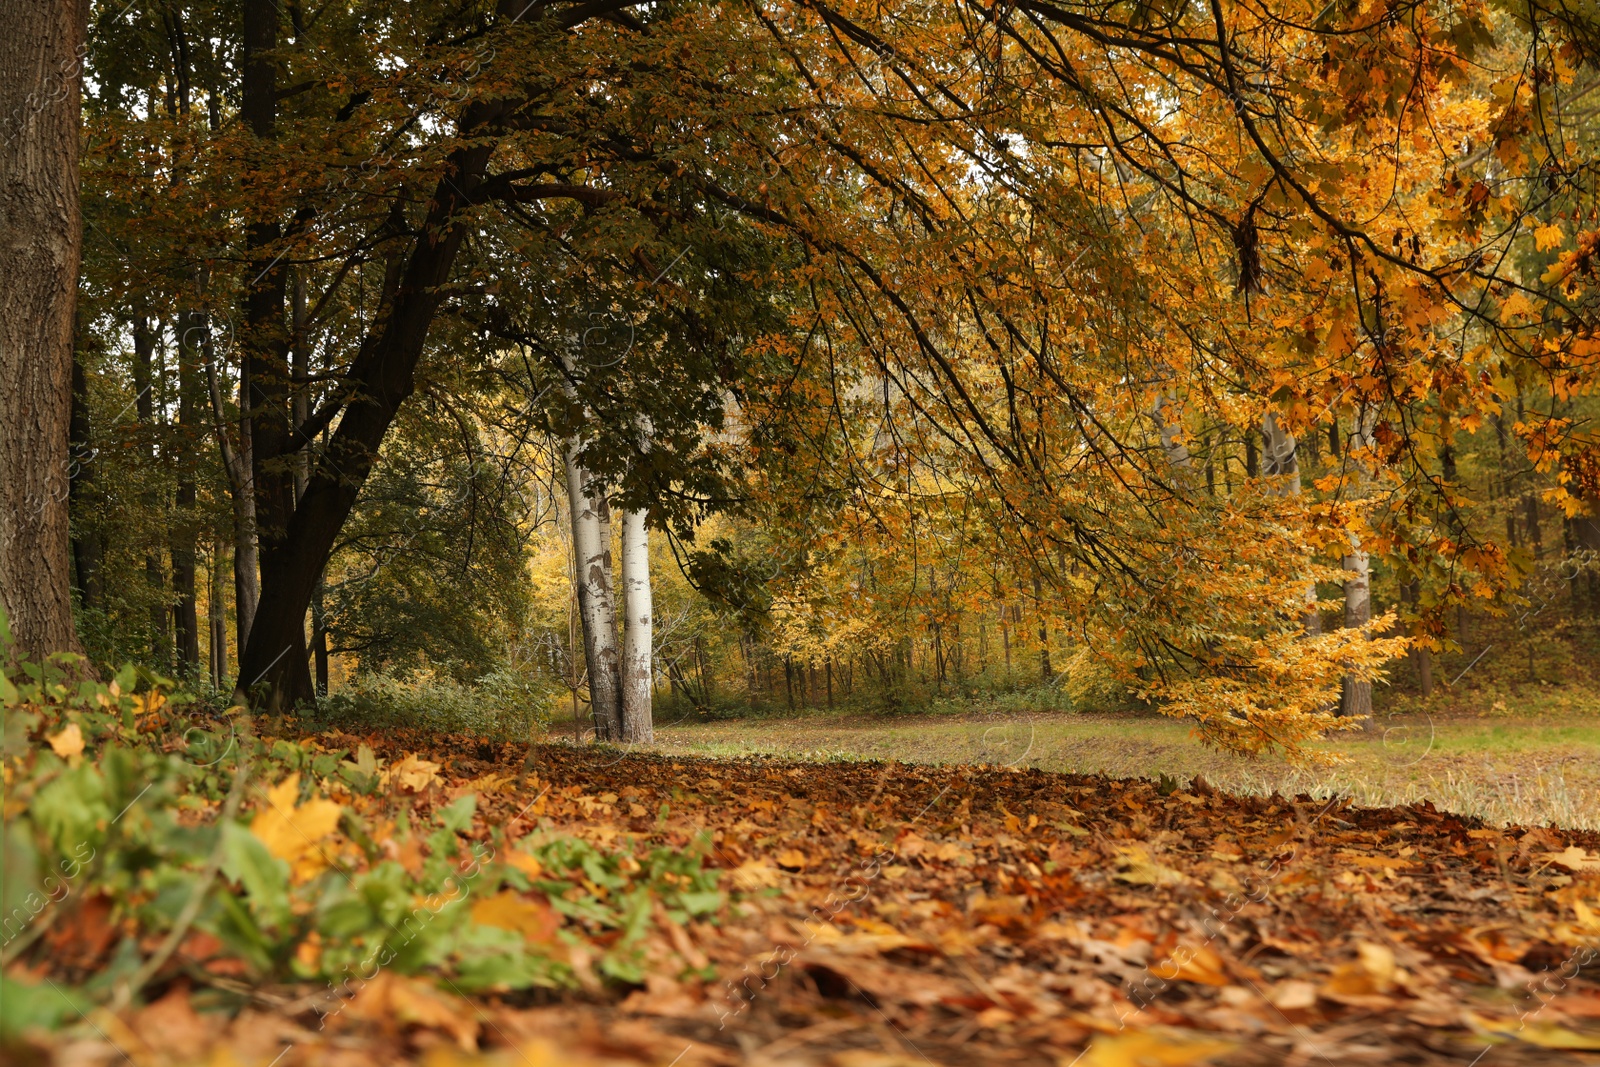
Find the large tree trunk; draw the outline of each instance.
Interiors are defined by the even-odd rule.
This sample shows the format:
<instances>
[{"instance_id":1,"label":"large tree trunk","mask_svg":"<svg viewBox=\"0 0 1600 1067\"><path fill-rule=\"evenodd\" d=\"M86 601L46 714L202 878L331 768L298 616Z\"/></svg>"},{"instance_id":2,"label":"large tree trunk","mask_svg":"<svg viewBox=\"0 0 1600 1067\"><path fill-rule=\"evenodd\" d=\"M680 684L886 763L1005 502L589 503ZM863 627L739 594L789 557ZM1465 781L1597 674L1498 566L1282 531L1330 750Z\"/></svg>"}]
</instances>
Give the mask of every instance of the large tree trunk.
<instances>
[{"instance_id":1,"label":"large tree trunk","mask_svg":"<svg viewBox=\"0 0 1600 1067\"><path fill-rule=\"evenodd\" d=\"M622 670L622 736L629 743L651 743L653 739L652 701L653 611L648 549L647 511L642 510L623 511L621 563L625 618Z\"/></svg>"},{"instance_id":2,"label":"large tree trunk","mask_svg":"<svg viewBox=\"0 0 1600 1067\"><path fill-rule=\"evenodd\" d=\"M296 440L315 435L337 415L337 425L316 458L303 494L293 508L270 570L264 571L259 605L241 660L240 681L268 685L271 705L286 709L315 697L305 649L305 621L312 595L325 570L332 548L376 459L383 440L400 407L415 389L415 372L435 318L446 296L441 287L447 282L467 231L460 217L481 186L494 146L482 133L511 106L506 100L468 104L459 124L463 135L473 140L447 156L421 222L415 225L405 254L396 260L396 282L386 299L386 313L375 317L372 331L363 340L345 378L346 393L339 403L327 402L311 420L318 426L295 428Z\"/></svg>"},{"instance_id":3,"label":"large tree trunk","mask_svg":"<svg viewBox=\"0 0 1600 1067\"><path fill-rule=\"evenodd\" d=\"M265 214L252 220L245 230L248 252L241 337L243 393L248 396L251 447L250 454L258 560L263 588L282 581L285 570L297 565L288 552L288 529L295 506L295 471L285 460L290 441L289 346L284 317L287 288L287 268L279 245L283 232L280 220ZM276 69L270 54L277 46L281 7L273 0L244 0L241 115L263 152L276 135ZM297 628L281 627L281 647L260 666L264 672L287 660L295 661L286 674L290 687L271 686L268 708L277 715L314 698L305 643L303 604ZM241 657L240 687L245 690L256 683Z\"/></svg>"},{"instance_id":4,"label":"large tree trunk","mask_svg":"<svg viewBox=\"0 0 1600 1067\"><path fill-rule=\"evenodd\" d=\"M0 43L0 301L0 600L9 619L17 654L35 657L54 651L81 651L73 622L69 519L70 469L68 443L72 393L72 355L81 230L78 196L80 85L87 5L79 0L57 0L51 3L7 3L4 7L6 30Z\"/></svg>"},{"instance_id":5,"label":"large tree trunk","mask_svg":"<svg viewBox=\"0 0 1600 1067\"><path fill-rule=\"evenodd\" d=\"M1266 476L1275 481L1274 492L1285 497L1298 497L1302 490L1298 461L1298 448L1296 439L1279 421L1274 412L1269 411L1263 416L1264 469ZM1305 593L1305 608L1302 618L1303 627L1308 636L1323 632L1315 582L1310 582Z\"/></svg>"},{"instance_id":6,"label":"large tree trunk","mask_svg":"<svg viewBox=\"0 0 1600 1067\"><path fill-rule=\"evenodd\" d=\"M611 540L608 507L604 496L591 497L586 488L587 474L577 460L581 443L573 438L564 448L564 464L571 512L579 604L591 697L590 702L597 738L613 741L622 737L621 695L610 546Z\"/></svg>"}]
</instances>

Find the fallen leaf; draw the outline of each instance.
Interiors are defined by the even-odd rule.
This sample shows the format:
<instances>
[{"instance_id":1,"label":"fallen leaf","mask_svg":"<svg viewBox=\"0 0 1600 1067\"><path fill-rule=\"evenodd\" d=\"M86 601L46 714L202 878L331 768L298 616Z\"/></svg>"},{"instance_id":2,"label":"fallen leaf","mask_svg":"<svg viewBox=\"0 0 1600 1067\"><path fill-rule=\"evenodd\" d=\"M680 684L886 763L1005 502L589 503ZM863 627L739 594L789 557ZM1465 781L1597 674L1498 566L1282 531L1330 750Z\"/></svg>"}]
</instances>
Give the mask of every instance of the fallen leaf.
<instances>
[{"instance_id":1,"label":"fallen leaf","mask_svg":"<svg viewBox=\"0 0 1600 1067\"><path fill-rule=\"evenodd\" d=\"M422 792L434 784L442 781L439 772L441 764L423 759L414 753L406 756L399 762L382 773L381 783L386 786L395 785L412 792Z\"/></svg>"},{"instance_id":2,"label":"fallen leaf","mask_svg":"<svg viewBox=\"0 0 1600 1067\"><path fill-rule=\"evenodd\" d=\"M1553 1023L1521 1019L1494 1019L1469 1013L1468 1019L1473 1028L1493 1036L1510 1038L1522 1043L1549 1049L1600 1050L1600 1031L1578 1031Z\"/></svg>"},{"instance_id":3,"label":"fallen leaf","mask_svg":"<svg viewBox=\"0 0 1600 1067\"><path fill-rule=\"evenodd\" d=\"M77 723L70 723L56 734L48 738L49 743L56 755L64 759L70 759L80 756L84 750L85 744L81 729Z\"/></svg>"},{"instance_id":4,"label":"fallen leaf","mask_svg":"<svg viewBox=\"0 0 1600 1067\"><path fill-rule=\"evenodd\" d=\"M1109 1036L1096 1037L1081 1061L1083 1067L1186 1067L1203 1063L1236 1047L1236 1042L1211 1037L1153 1028L1145 1030L1132 1030Z\"/></svg>"},{"instance_id":5,"label":"fallen leaf","mask_svg":"<svg viewBox=\"0 0 1600 1067\"><path fill-rule=\"evenodd\" d=\"M537 944L546 944L553 940L560 925L559 918L547 903L526 897L510 890L504 890L492 896L476 900L471 907L471 917L476 923L519 933L527 940Z\"/></svg>"},{"instance_id":6,"label":"fallen leaf","mask_svg":"<svg viewBox=\"0 0 1600 1067\"><path fill-rule=\"evenodd\" d=\"M772 865L760 860L749 860L728 872L728 876L735 889L747 891L776 886L781 881L782 873Z\"/></svg>"},{"instance_id":7,"label":"fallen leaf","mask_svg":"<svg viewBox=\"0 0 1600 1067\"><path fill-rule=\"evenodd\" d=\"M342 811L341 805L318 796L296 807L300 778L299 773L292 773L277 785L266 791L265 806L260 809L251 824L250 830L267 848L272 855L288 862L297 882L302 882L325 867L329 861L319 843L336 830Z\"/></svg>"},{"instance_id":8,"label":"fallen leaf","mask_svg":"<svg viewBox=\"0 0 1600 1067\"><path fill-rule=\"evenodd\" d=\"M479 1025L470 1002L460 997L449 998L424 980L397 975L390 971L381 971L359 991L346 1007L346 1014L353 1018L382 1024L395 1022L448 1032L463 1050L475 1051Z\"/></svg>"},{"instance_id":9,"label":"fallen leaf","mask_svg":"<svg viewBox=\"0 0 1600 1067\"><path fill-rule=\"evenodd\" d=\"M1576 845L1572 845L1560 852L1547 852L1539 854L1538 858L1548 863L1556 864L1576 872L1595 870L1600 870L1600 857Z\"/></svg>"},{"instance_id":10,"label":"fallen leaf","mask_svg":"<svg viewBox=\"0 0 1600 1067\"><path fill-rule=\"evenodd\" d=\"M1128 884L1157 886L1186 884L1190 880L1183 873L1153 861L1146 847L1139 845L1122 846L1115 861L1120 870L1113 877Z\"/></svg>"}]
</instances>

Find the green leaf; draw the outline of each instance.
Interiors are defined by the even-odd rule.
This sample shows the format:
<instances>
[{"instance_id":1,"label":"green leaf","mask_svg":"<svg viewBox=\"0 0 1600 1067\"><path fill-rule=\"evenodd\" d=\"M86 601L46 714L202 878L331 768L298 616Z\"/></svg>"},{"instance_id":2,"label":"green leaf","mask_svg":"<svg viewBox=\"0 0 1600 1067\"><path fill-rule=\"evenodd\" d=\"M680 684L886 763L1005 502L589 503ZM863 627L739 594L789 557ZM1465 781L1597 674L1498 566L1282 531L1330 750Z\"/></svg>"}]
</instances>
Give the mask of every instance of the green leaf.
<instances>
[{"instance_id":1,"label":"green leaf","mask_svg":"<svg viewBox=\"0 0 1600 1067\"><path fill-rule=\"evenodd\" d=\"M52 1030L85 1014L92 1005L74 990L59 983L31 985L0 974L0 1037L15 1038L30 1029Z\"/></svg>"},{"instance_id":2,"label":"green leaf","mask_svg":"<svg viewBox=\"0 0 1600 1067\"><path fill-rule=\"evenodd\" d=\"M244 885L256 915L267 917L268 925L277 926L287 923L289 916L289 869L287 863L272 856L263 843L241 824L229 823L223 827L224 843L224 861L222 869L228 878Z\"/></svg>"}]
</instances>

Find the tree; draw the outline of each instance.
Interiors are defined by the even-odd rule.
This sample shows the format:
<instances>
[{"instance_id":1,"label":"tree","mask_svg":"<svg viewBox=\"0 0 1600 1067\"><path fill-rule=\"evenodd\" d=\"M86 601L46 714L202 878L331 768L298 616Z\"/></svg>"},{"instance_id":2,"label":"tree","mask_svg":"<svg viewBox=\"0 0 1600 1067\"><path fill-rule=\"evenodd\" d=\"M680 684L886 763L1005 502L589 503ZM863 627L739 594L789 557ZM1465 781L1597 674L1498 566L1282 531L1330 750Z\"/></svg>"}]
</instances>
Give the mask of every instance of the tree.
<instances>
[{"instance_id":1,"label":"tree","mask_svg":"<svg viewBox=\"0 0 1600 1067\"><path fill-rule=\"evenodd\" d=\"M20 653L36 656L52 651L80 651L73 618L68 499L71 477L68 444L72 397L74 318L82 230L78 201L80 87L87 6L81 1L42 4L10 3L4 9L7 33L0 45L0 275L6 279L0 298L0 596Z\"/></svg>"}]
</instances>

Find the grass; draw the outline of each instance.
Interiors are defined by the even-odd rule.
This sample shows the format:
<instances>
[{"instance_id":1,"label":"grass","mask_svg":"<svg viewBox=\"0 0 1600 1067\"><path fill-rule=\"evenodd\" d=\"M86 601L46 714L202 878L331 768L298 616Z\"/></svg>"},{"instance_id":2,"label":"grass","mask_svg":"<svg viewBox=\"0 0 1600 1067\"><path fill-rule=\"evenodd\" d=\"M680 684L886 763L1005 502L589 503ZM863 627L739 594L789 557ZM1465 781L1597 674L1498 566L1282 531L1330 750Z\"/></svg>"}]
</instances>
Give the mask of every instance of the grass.
<instances>
[{"instance_id":1,"label":"grass","mask_svg":"<svg viewBox=\"0 0 1600 1067\"><path fill-rule=\"evenodd\" d=\"M927 763L985 763L1124 777L1171 776L1185 783L1198 773L1220 788L1242 793L1329 796L1343 793L1368 806L1400 805L1423 801L1493 822L1600 829L1600 696L1586 687L1547 687L1521 698L1487 700L1485 712L1434 701L1394 700L1370 734L1341 736L1320 746L1345 758L1337 768L1301 769L1272 759L1252 760L1202 746L1189 724L1153 714L989 711L977 708L962 714L871 715L811 713L788 719L730 720L657 725L657 744L667 751L716 756L768 753L809 759L890 759Z\"/></svg>"}]
</instances>

